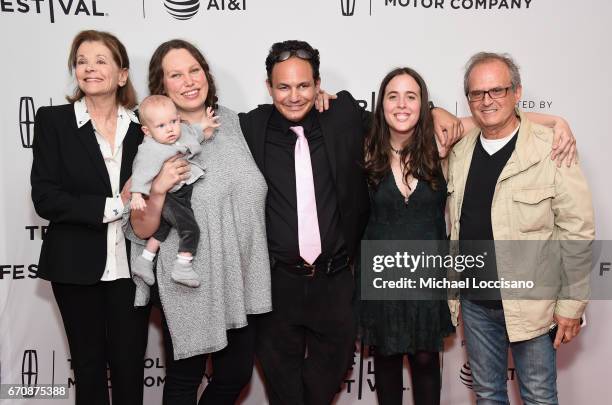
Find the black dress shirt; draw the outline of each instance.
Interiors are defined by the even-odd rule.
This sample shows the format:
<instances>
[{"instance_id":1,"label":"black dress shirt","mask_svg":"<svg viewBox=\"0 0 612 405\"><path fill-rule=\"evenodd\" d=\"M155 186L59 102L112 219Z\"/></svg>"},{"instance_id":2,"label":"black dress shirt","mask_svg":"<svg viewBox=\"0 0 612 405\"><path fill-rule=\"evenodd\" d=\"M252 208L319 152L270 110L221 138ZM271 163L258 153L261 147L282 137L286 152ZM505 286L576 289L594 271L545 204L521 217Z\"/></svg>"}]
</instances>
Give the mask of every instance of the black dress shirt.
<instances>
[{"instance_id":1,"label":"black dress shirt","mask_svg":"<svg viewBox=\"0 0 612 405\"><path fill-rule=\"evenodd\" d=\"M267 231L270 254L273 259L289 264L294 264L302 262L299 251L295 167L295 147L298 136L289 128L293 126L302 126L309 145L312 167L322 252L316 262L326 260L346 252L344 239L342 235L336 190L334 183L321 129L317 115L319 113L313 108L301 122L292 122L286 119L274 108L267 127L265 144L264 175L268 183L268 191L266 211L267 219Z\"/></svg>"}]
</instances>

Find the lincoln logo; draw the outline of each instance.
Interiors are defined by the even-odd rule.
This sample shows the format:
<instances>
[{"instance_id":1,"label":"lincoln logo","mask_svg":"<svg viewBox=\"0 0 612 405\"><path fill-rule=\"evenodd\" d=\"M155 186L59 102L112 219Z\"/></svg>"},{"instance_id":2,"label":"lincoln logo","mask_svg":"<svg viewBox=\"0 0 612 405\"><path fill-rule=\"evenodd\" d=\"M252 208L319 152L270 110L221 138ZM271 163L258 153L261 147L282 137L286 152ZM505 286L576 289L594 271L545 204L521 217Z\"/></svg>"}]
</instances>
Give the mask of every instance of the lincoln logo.
<instances>
[{"instance_id":1,"label":"lincoln logo","mask_svg":"<svg viewBox=\"0 0 612 405\"><path fill-rule=\"evenodd\" d=\"M19 118L20 130L22 145L25 148L31 148L32 146L34 131L33 125L34 125L35 110L33 101L32 97L20 97Z\"/></svg>"},{"instance_id":2,"label":"lincoln logo","mask_svg":"<svg viewBox=\"0 0 612 405\"><path fill-rule=\"evenodd\" d=\"M22 362L22 386L37 386L38 366L37 351L29 349L24 351Z\"/></svg>"},{"instance_id":3,"label":"lincoln logo","mask_svg":"<svg viewBox=\"0 0 612 405\"><path fill-rule=\"evenodd\" d=\"M168 13L175 18L179 20L186 20L191 18L198 12L200 5L198 0L164 0L164 5Z\"/></svg>"},{"instance_id":4,"label":"lincoln logo","mask_svg":"<svg viewBox=\"0 0 612 405\"><path fill-rule=\"evenodd\" d=\"M355 3L356 0L340 0L342 12L343 17L344 16L352 16L354 15Z\"/></svg>"}]
</instances>

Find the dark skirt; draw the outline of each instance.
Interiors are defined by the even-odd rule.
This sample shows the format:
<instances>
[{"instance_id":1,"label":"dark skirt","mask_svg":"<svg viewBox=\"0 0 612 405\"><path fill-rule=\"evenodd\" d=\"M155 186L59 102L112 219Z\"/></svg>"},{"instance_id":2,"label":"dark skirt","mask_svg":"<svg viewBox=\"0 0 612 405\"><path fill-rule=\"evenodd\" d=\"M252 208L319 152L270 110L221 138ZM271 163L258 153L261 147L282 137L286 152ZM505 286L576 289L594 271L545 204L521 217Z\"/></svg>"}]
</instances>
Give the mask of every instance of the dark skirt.
<instances>
[{"instance_id":1,"label":"dark skirt","mask_svg":"<svg viewBox=\"0 0 612 405\"><path fill-rule=\"evenodd\" d=\"M361 336L365 345L376 346L377 352L386 355L424 351L434 352L443 350L443 339L454 332L447 301L442 299L433 301L415 300L393 301L359 301L359 323ZM439 176L435 189L424 181L420 181L407 203L398 189L392 174L388 174L381 182L376 190L371 193L371 214L364 238L368 240L441 240L446 239L444 212L446 200L446 185L443 177Z\"/></svg>"}]
</instances>

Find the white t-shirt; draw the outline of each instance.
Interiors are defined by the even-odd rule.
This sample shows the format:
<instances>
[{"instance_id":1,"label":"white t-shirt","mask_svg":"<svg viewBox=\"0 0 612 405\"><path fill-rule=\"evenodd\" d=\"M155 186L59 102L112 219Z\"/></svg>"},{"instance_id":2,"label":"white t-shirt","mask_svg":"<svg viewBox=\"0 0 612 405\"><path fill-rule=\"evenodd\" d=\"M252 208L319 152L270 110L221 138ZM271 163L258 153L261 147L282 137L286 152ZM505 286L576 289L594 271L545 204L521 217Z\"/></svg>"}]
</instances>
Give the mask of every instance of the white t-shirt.
<instances>
[{"instance_id":1,"label":"white t-shirt","mask_svg":"<svg viewBox=\"0 0 612 405\"><path fill-rule=\"evenodd\" d=\"M520 122L516 129L509 135L503 138L497 139L487 139L483 136L481 131L480 137L480 141L482 145L485 150L490 156L494 154L500 150L515 136L516 136L520 128Z\"/></svg>"}]
</instances>

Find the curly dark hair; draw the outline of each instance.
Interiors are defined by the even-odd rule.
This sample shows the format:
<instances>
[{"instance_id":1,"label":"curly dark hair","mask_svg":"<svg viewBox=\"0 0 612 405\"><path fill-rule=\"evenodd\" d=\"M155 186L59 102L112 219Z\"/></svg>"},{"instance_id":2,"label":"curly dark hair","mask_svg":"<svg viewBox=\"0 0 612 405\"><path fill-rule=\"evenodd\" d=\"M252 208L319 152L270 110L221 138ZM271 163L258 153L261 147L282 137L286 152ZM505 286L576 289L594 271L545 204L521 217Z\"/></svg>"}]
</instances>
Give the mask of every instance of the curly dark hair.
<instances>
[{"instance_id":1,"label":"curly dark hair","mask_svg":"<svg viewBox=\"0 0 612 405\"><path fill-rule=\"evenodd\" d=\"M217 109L218 98L216 94L216 88L213 77L210 71L209 65L201 52L196 46L187 41L180 39L173 39L159 45L152 55L149 64L148 85L149 91L151 95L166 95L163 82L164 74L162 66L162 62L167 53L174 49L185 49L193 56L202 68L205 74L206 79L208 83L208 93L205 102L205 106Z\"/></svg>"},{"instance_id":2,"label":"curly dark hair","mask_svg":"<svg viewBox=\"0 0 612 405\"><path fill-rule=\"evenodd\" d=\"M407 184L409 176L427 182L436 190L440 172L439 157L434 136L433 119L429 107L429 100L427 87L422 77L413 69L406 67L400 67L393 70L386 75L382 81L379 90L371 129L365 140L365 167L368 183L372 189L376 189L381 181L390 172L390 154L391 150L390 137L390 131L384 115L383 103L387 87L390 81L397 76L406 74L414 79L420 87L421 105L419 116L414 132L407 143L400 152L400 161L404 163L402 168L404 180Z\"/></svg>"},{"instance_id":3,"label":"curly dark hair","mask_svg":"<svg viewBox=\"0 0 612 405\"><path fill-rule=\"evenodd\" d=\"M299 50L305 50L313 56L309 59L303 59L308 61L312 68L315 82L320 79L319 67L320 63L319 51L306 42L297 40L286 40L288 41L278 42L273 44L265 61L268 81L271 83L272 70L275 64L279 63L278 59L281 53L286 52L290 52L293 54Z\"/></svg>"}]
</instances>

